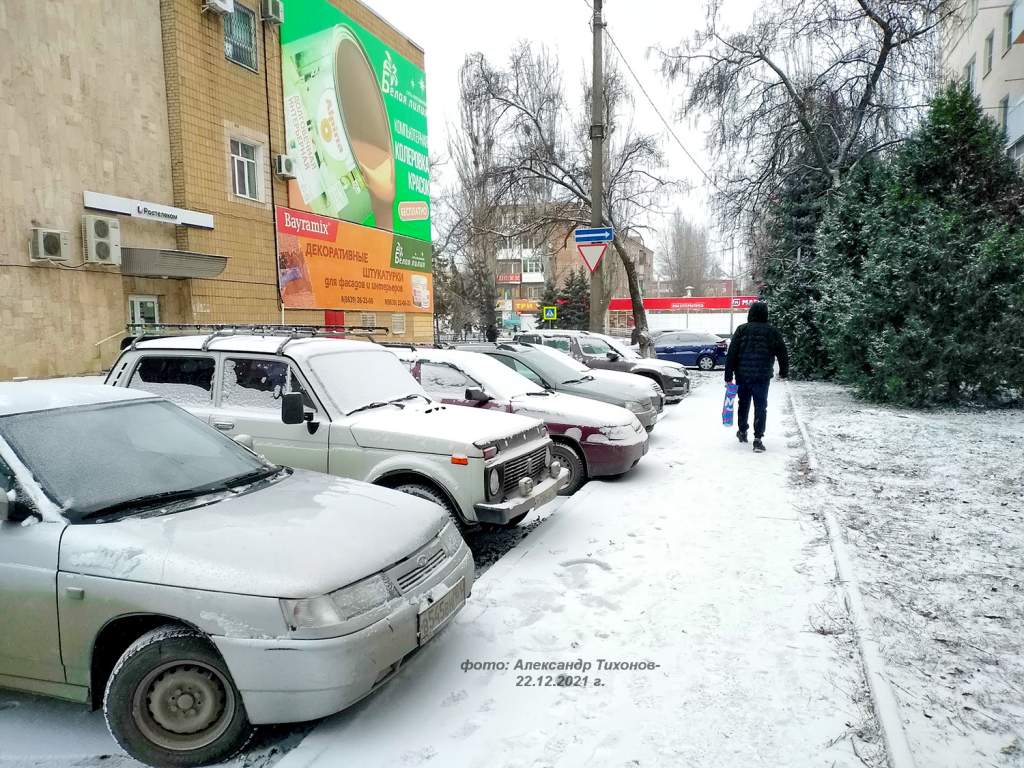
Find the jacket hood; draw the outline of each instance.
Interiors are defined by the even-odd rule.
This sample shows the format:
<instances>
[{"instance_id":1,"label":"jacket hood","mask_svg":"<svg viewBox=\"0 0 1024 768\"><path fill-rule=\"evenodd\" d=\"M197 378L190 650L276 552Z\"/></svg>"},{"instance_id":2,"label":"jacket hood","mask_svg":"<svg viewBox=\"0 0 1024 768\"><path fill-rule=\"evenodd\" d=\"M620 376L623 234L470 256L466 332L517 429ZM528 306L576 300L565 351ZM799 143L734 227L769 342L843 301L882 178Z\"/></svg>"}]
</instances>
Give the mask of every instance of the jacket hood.
<instances>
[{"instance_id":1,"label":"jacket hood","mask_svg":"<svg viewBox=\"0 0 1024 768\"><path fill-rule=\"evenodd\" d=\"M769 312L767 303L763 301L755 301L750 307L748 313L748 322L752 322L767 323L769 318Z\"/></svg>"}]
</instances>

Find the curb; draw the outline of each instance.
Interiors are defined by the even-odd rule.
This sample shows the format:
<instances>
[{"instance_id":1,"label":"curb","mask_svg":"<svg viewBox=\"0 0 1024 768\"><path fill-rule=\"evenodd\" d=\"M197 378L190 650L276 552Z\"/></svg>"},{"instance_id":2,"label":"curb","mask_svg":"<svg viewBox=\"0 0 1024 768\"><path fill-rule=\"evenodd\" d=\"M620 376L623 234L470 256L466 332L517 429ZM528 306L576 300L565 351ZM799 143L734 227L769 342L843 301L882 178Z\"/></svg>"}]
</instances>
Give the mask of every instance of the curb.
<instances>
[{"instance_id":1,"label":"curb","mask_svg":"<svg viewBox=\"0 0 1024 768\"><path fill-rule=\"evenodd\" d=\"M917 768L914 760L900 714L899 703L891 684L882 673L884 667L878 641L874 638L852 562L840 525L833 510L825 507L823 514L838 576L843 586L844 600L850 615L855 639L860 653L875 713L883 739L890 768ZM801 435L807 454L808 467L815 476L819 474L820 462L808 431L802 418L793 387L787 383L792 415Z\"/></svg>"}]
</instances>

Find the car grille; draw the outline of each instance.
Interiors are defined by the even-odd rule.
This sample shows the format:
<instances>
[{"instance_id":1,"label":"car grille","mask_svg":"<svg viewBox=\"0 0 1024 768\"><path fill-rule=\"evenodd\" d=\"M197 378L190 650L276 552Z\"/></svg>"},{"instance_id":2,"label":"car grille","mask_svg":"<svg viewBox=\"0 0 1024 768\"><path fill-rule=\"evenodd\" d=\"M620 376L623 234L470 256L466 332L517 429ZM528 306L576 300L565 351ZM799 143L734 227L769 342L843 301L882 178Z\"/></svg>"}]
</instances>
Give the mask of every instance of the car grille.
<instances>
[{"instance_id":1,"label":"car grille","mask_svg":"<svg viewBox=\"0 0 1024 768\"><path fill-rule=\"evenodd\" d=\"M448 558L444 549L439 547L435 552L428 554L422 554L412 561L415 564L413 568L400 575L396 576L395 580L401 592L405 593L422 583ZM417 562L421 558L426 558L421 562Z\"/></svg>"},{"instance_id":2,"label":"car grille","mask_svg":"<svg viewBox=\"0 0 1024 768\"><path fill-rule=\"evenodd\" d=\"M546 447L545 446L505 463L503 467L504 471L503 487L505 492L509 493L516 490L521 479L529 477L537 481L541 478L545 469Z\"/></svg>"}]
</instances>

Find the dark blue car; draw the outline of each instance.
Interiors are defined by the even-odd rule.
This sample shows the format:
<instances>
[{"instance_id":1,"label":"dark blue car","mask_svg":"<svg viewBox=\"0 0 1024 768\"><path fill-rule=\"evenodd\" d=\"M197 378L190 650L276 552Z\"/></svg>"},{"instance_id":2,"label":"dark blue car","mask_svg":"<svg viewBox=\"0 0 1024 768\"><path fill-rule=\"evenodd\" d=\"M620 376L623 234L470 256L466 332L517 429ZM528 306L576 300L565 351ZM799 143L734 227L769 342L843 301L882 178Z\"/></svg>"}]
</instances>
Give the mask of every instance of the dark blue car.
<instances>
[{"instance_id":1,"label":"dark blue car","mask_svg":"<svg viewBox=\"0 0 1024 768\"><path fill-rule=\"evenodd\" d=\"M724 365L728 346L727 342L714 334L697 331L671 331L659 335L654 340L656 356L661 359L709 371L720 365Z\"/></svg>"}]
</instances>

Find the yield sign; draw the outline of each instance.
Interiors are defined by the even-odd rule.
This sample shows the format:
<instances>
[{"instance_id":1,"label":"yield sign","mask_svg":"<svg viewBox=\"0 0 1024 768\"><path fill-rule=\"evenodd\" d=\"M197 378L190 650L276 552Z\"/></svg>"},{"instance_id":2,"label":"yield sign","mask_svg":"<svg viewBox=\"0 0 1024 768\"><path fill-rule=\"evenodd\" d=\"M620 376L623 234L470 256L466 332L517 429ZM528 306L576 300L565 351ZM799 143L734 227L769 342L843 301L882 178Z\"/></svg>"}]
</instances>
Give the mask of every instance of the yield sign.
<instances>
[{"instance_id":1,"label":"yield sign","mask_svg":"<svg viewBox=\"0 0 1024 768\"><path fill-rule=\"evenodd\" d=\"M609 243L605 242L604 243L580 244L577 245L578 250L584 262L592 274L597 269Z\"/></svg>"}]
</instances>

